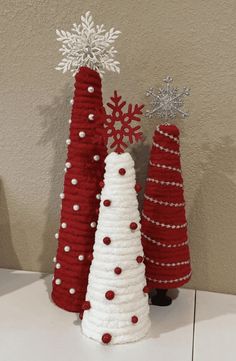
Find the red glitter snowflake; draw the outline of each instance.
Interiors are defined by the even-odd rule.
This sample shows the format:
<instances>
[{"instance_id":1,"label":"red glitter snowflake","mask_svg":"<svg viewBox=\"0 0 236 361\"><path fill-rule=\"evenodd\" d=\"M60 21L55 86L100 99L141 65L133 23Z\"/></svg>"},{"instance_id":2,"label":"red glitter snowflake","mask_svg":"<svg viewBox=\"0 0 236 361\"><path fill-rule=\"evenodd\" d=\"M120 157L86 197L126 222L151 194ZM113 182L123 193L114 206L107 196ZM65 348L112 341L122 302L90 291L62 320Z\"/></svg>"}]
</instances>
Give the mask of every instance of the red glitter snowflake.
<instances>
[{"instance_id":1,"label":"red glitter snowflake","mask_svg":"<svg viewBox=\"0 0 236 361\"><path fill-rule=\"evenodd\" d=\"M123 153L125 148L127 148L128 144L133 144L133 143L143 139L140 124L133 127L131 126L132 121L140 122L140 118L139 115L142 115L142 110L145 105L141 105L135 104L136 105L129 104L126 112L124 109L126 102L122 100L122 96L118 96L117 91L114 91L114 96L111 97L111 102L107 103L107 106L111 109L111 113L105 115L104 128L104 135L106 143L112 137L113 141L109 147L118 153Z\"/></svg>"}]
</instances>

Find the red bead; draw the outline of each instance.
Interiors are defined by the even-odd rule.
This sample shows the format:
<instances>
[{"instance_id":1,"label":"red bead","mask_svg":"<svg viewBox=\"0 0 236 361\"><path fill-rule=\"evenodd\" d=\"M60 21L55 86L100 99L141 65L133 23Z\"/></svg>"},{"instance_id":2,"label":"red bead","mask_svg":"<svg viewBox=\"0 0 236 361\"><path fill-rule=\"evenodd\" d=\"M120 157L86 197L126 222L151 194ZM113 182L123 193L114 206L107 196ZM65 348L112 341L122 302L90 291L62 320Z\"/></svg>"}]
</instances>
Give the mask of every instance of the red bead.
<instances>
[{"instance_id":1,"label":"red bead","mask_svg":"<svg viewBox=\"0 0 236 361\"><path fill-rule=\"evenodd\" d=\"M121 274L122 270L120 267L116 267L114 270L114 271L117 275Z\"/></svg>"},{"instance_id":2,"label":"red bead","mask_svg":"<svg viewBox=\"0 0 236 361\"><path fill-rule=\"evenodd\" d=\"M120 176L121 175L125 175L126 174L126 170L124 168L120 168L119 171Z\"/></svg>"},{"instance_id":3,"label":"red bead","mask_svg":"<svg viewBox=\"0 0 236 361\"><path fill-rule=\"evenodd\" d=\"M142 263L143 261L143 257L141 256L137 256L137 257L136 259L137 263Z\"/></svg>"},{"instance_id":4,"label":"red bead","mask_svg":"<svg viewBox=\"0 0 236 361\"><path fill-rule=\"evenodd\" d=\"M112 337L109 333L105 333L106 334L103 334L102 338L102 342L105 344L111 343L110 342L112 338Z\"/></svg>"},{"instance_id":5,"label":"red bead","mask_svg":"<svg viewBox=\"0 0 236 361\"><path fill-rule=\"evenodd\" d=\"M105 184L104 185L104 181L100 181L99 184L100 187L103 188Z\"/></svg>"},{"instance_id":6,"label":"red bead","mask_svg":"<svg viewBox=\"0 0 236 361\"><path fill-rule=\"evenodd\" d=\"M104 237L103 242L105 245L109 245L111 243L111 239L108 237Z\"/></svg>"},{"instance_id":7,"label":"red bead","mask_svg":"<svg viewBox=\"0 0 236 361\"><path fill-rule=\"evenodd\" d=\"M114 291L110 290L105 293L105 297L109 300L112 300L115 296L115 295Z\"/></svg>"},{"instance_id":8,"label":"red bead","mask_svg":"<svg viewBox=\"0 0 236 361\"><path fill-rule=\"evenodd\" d=\"M111 201L107 199L106 200L105 199L103 203L105 207L109 207L111 205Z\"/></svg>"},{"instance_id":9,"label":"red bead","mask_svg":"<svg viewBox=\"0 0 236 361\"><path fill-rule=\"evenodd\" d=\"M137 183L135 186L135 190L136 192L140 192L142 188L142 186L141 185Z\"/></svg>"},{"instance_id":10,"label":"red bead","mask_svg":"<svg viewBox=\"0 0 236 361\"><path fill-rule=\"evenodd\" d=\"M131 317L131 322L135 324L138 322L138 317L134 315L134 316Z\"/></svg>"},{"instance_id":11,"label":"red bead","mask_svg":"<svg viewBox=\"0 0 236 361\"><path fill-rule=\"evenodd\" d=\"M132 230L136 230L138 226L136 222L131 222L130 225L130 229Z\"/></svg>"},{"instance_id":12,"label":"red bead","mask_svg":"<svg viewBox=\"0 0 236 361\"><path fill-rule=\"evenodd\" d=\"M93 259L93 254L89 254L88 253L87 260L91 262Z\"/></svg>"},{"instance_id":13,"label":"red bead","mask_svg":"<svg viewBox=\"0 0 236 361\"><path fill-rule=\"evenodd\" d=\"M146 284L146 286L144 286L143 291L145 293L149 293L149 288Z\"/></svg>"},{"instance_id":14,"label":"red bead","mask_svg":"<svg viewBox=\"0 0 236 361\"><path fill-rule=\"evenodd\" d=\"M82 305L82 310L89 310L91 307L91 305L89 301L84 301Z\"/></svg>"}]
</instances>

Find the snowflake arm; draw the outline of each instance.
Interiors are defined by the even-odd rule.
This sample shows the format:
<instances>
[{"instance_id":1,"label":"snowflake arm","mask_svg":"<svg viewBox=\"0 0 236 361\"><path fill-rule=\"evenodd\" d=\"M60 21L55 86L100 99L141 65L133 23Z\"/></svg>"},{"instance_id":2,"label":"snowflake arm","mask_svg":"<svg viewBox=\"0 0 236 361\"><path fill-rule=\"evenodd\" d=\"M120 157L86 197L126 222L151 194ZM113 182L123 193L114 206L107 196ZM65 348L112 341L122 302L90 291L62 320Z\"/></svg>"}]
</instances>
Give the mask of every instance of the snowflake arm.
<instances>
[{"instance_id":1,"label":"snowflake arm","mask_svg":"<svg viewBox=\"0 0 236 361\"><path fill-rule=\"evenodd\" d=\"M140 116L142 113L143 105L135 105L129 104L125 111L126 102L115 91L113 96L109 99L112 100L106 105L111 111L105 115L104 128L103 137L107 143L110 137L112 141L109 147L118 153L122 153L127 148L129 143L132 144L138 141L143 139L140 125L132 126L132 122L140 122Z\"/></svg>"},{"instance_id":2,"label":"snowflake arm","mask_svg":"<svg viewBox=\"0 0 236 361\"><path fill-rule=\"evenodd\" d=\"M78 25L74 23L71 32L62 30L56 30L57 38L58 41L62 42L62 46L59 50L63 56L61 62L57 65L56 70L60 70L64 73L68 71L73 72L73 76L78 71L81 66L86 66L97 71L102 75L106 70L120 73L119 62L115 58L117 52L112 45L118 37L121 32L112 28L108 31L105 30L104 25L95 25L92 16L89 11L83 16L81 16L81 24Z\"/></svg>"},{"instance_id":3,"label":"snowflake arm","mask_svg":"<svg viewBox=\"0 0 236 361\"><path fill-rule=\"evenodd\" d=\"M150 96L152 99L150 103L152 109L146 111L146 115L150 118L156 115L158 117L167 119L171 118L175 118L179 115L183 117L183 118L188 116L188 113L181 108L184 106L184 97L190 95L190 90L184 86L183 91L179 92L178 88L171 88L170 83L174 80L168 76L163 80L166 84L166 86L162 88L159 88L158 92L155 92L152 87L146 92L146 96Z\"/></svg>"}]
</instances>

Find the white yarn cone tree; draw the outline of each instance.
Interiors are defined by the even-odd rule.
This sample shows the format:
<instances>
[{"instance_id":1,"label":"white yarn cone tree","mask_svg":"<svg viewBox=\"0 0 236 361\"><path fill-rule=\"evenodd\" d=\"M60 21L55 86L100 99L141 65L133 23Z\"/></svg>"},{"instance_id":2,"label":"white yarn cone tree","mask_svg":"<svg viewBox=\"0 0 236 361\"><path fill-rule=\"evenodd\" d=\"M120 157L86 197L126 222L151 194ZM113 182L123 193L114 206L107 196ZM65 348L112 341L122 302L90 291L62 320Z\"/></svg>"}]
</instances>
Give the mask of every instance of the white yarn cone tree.
<instances>
[{"instance_id":1,"label":"white yarn cone tree","mask_svg":"<svg viewBox=\"0 0 236 361\"><path fill-rule=\"evenodd\" d=\"M143 251L141 243L140 222L136 189L134 162L130 154L113 152L105 158L105 171L104 186L102 190L100 208L94 247L93 259L90 271L86 299L83 306L84 312L82 322L82 330L85 335L101 343L119 344L137 341L146 335L150 327L148 297L145 275L145 267L143 261ZM118 115L118 107L120 111L119 119L121 119L121 111L126 102L122 102L119 106L121 99L116 93L113 102L117 101L116 105L112 107L112 116ZM140 139L141 133L136 133L141 127L131 128L133 132L129 138L132 142L132 137L136 140ZM141 113L142 107L135 106L131 119L140 120L135 116ZM121 144L124 134L113 147L121 149ZM107 130L111 128L107 125Z\"/></svg>"}]
</instances>

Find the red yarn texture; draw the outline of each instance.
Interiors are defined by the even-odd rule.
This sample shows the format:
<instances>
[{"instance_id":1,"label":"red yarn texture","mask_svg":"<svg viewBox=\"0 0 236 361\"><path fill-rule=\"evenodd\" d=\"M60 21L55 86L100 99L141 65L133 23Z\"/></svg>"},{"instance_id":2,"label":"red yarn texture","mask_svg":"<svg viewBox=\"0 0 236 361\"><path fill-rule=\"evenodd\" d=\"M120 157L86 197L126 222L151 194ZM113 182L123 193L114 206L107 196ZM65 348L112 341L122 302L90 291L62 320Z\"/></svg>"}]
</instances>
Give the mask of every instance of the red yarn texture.
<instances>
[{"instance_id":1,"label":"red yarn texture","mask_svg":"<svg viewBox=\"0 0 236 361\"><path fill-rule=\"evenodd\" d=\"M181 172L181 167L179 149L179 129L174 125L160 125L154 133L152 150L151 151L142 216L142 241L145 257L147 284L150 289L166 289L179 287L188 282L191 276L190 256L189 252L184 200L183 183Z\"/></svg>"},{"instance_id":2,"label":"red yarn texture","mask_svg":"<svg viewBox=\"0 0 236 361\"><path fill-rule=\"evenodd\" d=\"M64 199L62 200L61 219L61 223L66 222L68 227L64 228L60 227L56 262L61 265L60 269L55 268L52 295L53 301L60 307L68 311L75 312L81 312L87 288L89 270L91 261L96 228L91 227L91 222L97 222L98 215L96 209L99 209L99 200L96 196L101 190L99 183L103 178L104 170L104 160L107 154L106 147L104 143L97 144L94 139L96 135L95 129L104 127L101 120L104 113L102 98L101 81L99 74L97 72L86 67L81 67L75 78L75 88L71 118L70 133L71 144L68 146L67 161L71 163L71 167L66 170L64 181ZM88 114L94 114L94 121L88 119ZM94 87L94 92L90 93L87 88L90 86ZM85 132L85 138L78 137L81 131ZM99 155L100 159L97 161L93 160L94 155ZM69 289L75 288L75 294L70 294ZM73 205L79 205L79 210L73 210ZM65 253L64 246L69 246L70 250ZM78 182L75 186L71 182L75 178ZM59 285L54 282L58 279L62 280ZM81 256L82 260L77 259L79 255Z\"/></svg>"}]
</instances>

